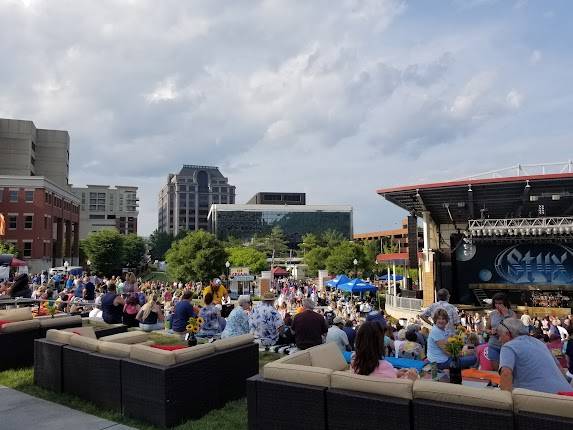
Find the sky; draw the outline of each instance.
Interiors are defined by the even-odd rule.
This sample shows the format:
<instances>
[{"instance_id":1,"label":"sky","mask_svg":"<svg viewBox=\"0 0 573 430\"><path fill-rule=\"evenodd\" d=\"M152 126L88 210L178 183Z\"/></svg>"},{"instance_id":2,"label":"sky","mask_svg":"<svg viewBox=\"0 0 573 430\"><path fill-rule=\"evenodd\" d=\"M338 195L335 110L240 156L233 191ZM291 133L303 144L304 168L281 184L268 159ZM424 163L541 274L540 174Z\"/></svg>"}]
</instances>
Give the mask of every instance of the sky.
<instances>
[{"instance_id":1,"label":"sky","mask_svg":"<svg viewBox=\"0 0 573 430\"><path fill-rule=\"evenodd\" d=\"M0 117L33 120L37 128L62 129L70 131L70 181L75 185L98 184L139 186L139 234L148 235L157 227L157 196L169 173L178 172L183 164L216 165L237 189L237 203L244 203L258 191L306 192L308 204L351 204L354 209L354 232L363 232L397 227L406 213L375 194L378 188L452 179L515 165L566 161L573 158L573 50L573 3L567 0L542 1L512 0L235 0L231 1L129 0L0 0Z\"/></svg>"}]
</instances>

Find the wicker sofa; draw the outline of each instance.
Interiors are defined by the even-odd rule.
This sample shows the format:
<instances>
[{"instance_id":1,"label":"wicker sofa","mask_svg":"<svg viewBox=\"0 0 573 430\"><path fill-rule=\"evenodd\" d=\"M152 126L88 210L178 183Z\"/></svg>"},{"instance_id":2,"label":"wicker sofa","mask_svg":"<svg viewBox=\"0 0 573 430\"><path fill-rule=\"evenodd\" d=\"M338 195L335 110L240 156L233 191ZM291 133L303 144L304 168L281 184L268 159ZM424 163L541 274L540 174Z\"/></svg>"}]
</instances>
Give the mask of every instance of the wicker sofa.
<instances>
[{"instance_id":1,"label":"wicker sofa","mask_svg":"<svg viewBox=\"0 0 573 430\"><path fill-rule=\"evenodd\" d=\"M4 370L32 366L34 358L34 340L40 338L45 337L48 329L55 328L66 328L79 327L83 324L80 316L69 316L53 318L47 317L34 318L30 307L26 307L13 309L0 310L0 321L10 321L0 326L0 371Z\"/></svg>"},{"instance_id":2,"label":"wicker sofa","mask_svg":"<svg viewBox=\"0 0 573 430\"><path fill-rule=\"evenodd\" d=\"M429 430L449 428L476 430L486 427L527 430L539 429L564 430L573 428L573 398L517 389L513 393L497 390L435 382L430 380L380 379L351 374L337 347L332 344L326 344L293 354L266 365L263 370L263 375L250 378L247 382L248 413L249 429L371 429L396 429ZM279 414L273 405L281 404Z\"/></svg>"},{"instance_id":3,"label":"wicker sofa","mask_svg":"<svg viewBox=\"0 0 573 430\"><path fill-rule=\"evenodd\" d=\"M95 339L91 336L79 336L59 330L50 330L45 339L36 340L35 383L41 387L76 395L103 407L120 410L124 415L140 419L161 427L170 427L187 419L198 418L232 400L244 397L246 393L246 379L258 373L258 347L251 335L239 336L210 343L172 351L153 348L146 342L148 335L142 332L128 332Z\"/></svg>"}]
</instances>

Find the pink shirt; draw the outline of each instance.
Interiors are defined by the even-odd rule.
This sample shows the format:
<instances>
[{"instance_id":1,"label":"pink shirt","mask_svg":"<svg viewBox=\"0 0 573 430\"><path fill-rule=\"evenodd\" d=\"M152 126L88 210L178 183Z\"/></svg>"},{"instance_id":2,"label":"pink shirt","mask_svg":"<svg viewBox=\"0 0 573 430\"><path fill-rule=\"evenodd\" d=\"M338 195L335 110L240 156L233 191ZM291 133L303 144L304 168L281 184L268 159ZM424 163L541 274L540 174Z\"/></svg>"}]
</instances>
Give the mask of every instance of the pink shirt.
<instances>
[{"instance_id":1,"label":"pink shirt","mask_svg":"<svg viewBox=\"0 0 573 430\"><path fill-rule=\"evenodd\" d=\"M380 378L397 378L397 371L390 363L385 360L380 360L378 366L369 376ZM354 373L354 370L351 371Z\"/></svg>"},{"instance_id":2,"label":"pink shirt","mask_svg":"<svg viewBox=\"0 0 573 430\"><path fill-rule=\"evenodd\" d=\"M493 366L492 362L488 359L488 343L479 345L476 349L476 353L479 365L480 370L488 371L492 371L497 370Z\"/></svg>"}]
</instances>

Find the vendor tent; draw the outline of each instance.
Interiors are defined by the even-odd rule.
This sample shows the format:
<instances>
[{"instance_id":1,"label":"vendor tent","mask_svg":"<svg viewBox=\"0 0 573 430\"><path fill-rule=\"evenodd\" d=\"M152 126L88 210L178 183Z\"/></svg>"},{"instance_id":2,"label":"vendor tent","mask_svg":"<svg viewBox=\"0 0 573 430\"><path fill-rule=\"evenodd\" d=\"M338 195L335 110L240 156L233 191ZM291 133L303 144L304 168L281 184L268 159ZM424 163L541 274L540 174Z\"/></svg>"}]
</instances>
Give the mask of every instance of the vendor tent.
<instances>
[{"instance_id":1,"label":"vendor tent","mask_svg":"<svg viewBox=\"0 0 573 430\"><path fill-rule=\"evenodd\" d=\"M276 267L272 269L272 271L273 275L277 277L288 276L289 276L289 272L283 268L281 267Z\"/></svg>"},{"instance_id":2,"label":"vendor tent","mask_svg":"<svg viewBox=\"0 0 573 430\"><path fill-rule=\"evenodd\" d=\"M27 263L24 261L20 260L16 258L12 258L11 264L11 267L20 267L27 266Z\"/></svg>"},{"instance_id":3,"label":"vendor tent","mask_svg":"<svg viewBox=\"0 0 573 430\"><path fill-rule=\"evenodd\" d=\"M342 284L340 284L336 287L340 290L345 292L349 292L353 294L358 294L366 292L376 292L377 288L373 285L360 279L354 279L349 282Z\"/></svg>"},{"instance_id":4,"label":"vendor tent","mask_svg":"<svg viewBox=\"0 0 573 430\"><path fill-rule=\"evenodd\" d=\"M326 286L333 288L335 288L339 285L344 284L350 282L350 278L343 274L337 276L333 279L326 282Z\"/></svg>"},{"instance_id":5,"label":"vendor tent","mask_svg":"<svg viewBox=\"0 0 573 430\"><path fill-rule=\"evenodd\" d=\"M387 281L388 279L388 275L386 274L378 277L376 278L379 280ZM395 276L396 281L402 281L403 279L403 275L400 275L396 274L396 278ZM390 279L393 280L393 275L390 275Z\"/></svg>"}]
</instances>

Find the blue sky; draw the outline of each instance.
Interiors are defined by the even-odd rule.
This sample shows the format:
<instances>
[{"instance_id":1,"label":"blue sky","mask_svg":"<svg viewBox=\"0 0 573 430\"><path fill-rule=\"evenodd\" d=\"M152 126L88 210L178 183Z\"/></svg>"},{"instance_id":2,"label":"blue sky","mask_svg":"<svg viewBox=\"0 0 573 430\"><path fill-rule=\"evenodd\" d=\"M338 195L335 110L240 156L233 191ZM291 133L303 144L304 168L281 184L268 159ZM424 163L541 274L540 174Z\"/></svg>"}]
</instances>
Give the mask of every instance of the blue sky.
<instances>
[{"instance_id":1,"label":"blue sky","mask_svg":"<svg viewBox=\"0 0 573 430\"><path fill-rule=\"evenodd\" d=\"M216 164L237 188L239 204L259 190L304 191L310 204L353 204L356 232L395 227L405 214L376 195L375 190L381 187L455 178L517 164L564 161L573 158L571 122L573 99L571 40L573 3L566 1L484 0L377 0L305 1L283 0L218 2L129 0L75 1L7 0L0 2L0 117L32 119L37 127L68 129L71 135L71 179L74 184L98 183L140 186L140 233L149 234L156 226L157 193L169 173L179 170L182 164Z\"/></svg>"}]
</instances>

